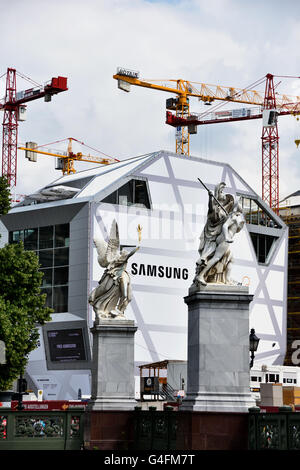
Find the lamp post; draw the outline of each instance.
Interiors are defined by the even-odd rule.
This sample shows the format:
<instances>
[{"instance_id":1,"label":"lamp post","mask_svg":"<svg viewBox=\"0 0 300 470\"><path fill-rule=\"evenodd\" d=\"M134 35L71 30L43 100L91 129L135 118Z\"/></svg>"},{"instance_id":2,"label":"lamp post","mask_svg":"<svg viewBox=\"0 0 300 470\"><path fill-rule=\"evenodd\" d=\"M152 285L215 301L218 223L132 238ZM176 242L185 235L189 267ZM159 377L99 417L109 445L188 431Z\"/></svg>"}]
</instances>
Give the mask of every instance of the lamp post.
<instances>
[{"instance_id":1,"label":"lamp post","mask_svg":"<svg viewBox=\"0 0 300 470\"><path fill-rule=\"evenodd\" d=\"M255 354L253 354L257 351L260 338L258 338L255 334L255 329L252 328L250 332L249 339L249 349L251 354L250 369L253 367L254 360Z\"/></svg>"},{"instance_id":2,"label":"lamp post","mask_svg":"<svg viewBox=\"0 0 300 470\"><path fill-rule=\"evenodd\" d=\"M21 371L20 373L20 377L18 380L18 401L17 410L21 411L24 410L23 399L23 395L25 392L27 385L27 383L25 379L23 379L23 376Z\"/></svg>"}]
</instances>

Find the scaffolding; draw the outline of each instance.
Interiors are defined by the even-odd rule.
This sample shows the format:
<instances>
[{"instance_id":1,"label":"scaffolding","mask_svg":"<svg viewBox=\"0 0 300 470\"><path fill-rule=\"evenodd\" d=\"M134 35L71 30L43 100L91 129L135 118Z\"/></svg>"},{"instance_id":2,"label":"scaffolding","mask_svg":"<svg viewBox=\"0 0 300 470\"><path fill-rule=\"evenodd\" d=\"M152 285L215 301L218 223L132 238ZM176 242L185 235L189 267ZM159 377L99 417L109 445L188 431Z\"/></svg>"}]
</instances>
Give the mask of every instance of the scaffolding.
<instances>
[{"instance_id":1,"label":"scaffolding","mask_svg":"<svg viewBox=\"0 0 300 470\"><path fill-rule=\"evenodd\" d=\"M294 365L292 361L292 355L295 350L292 343L296 340L300 341L300 207L280 207L280 216L289 228L288 249L288 279L287 302L287 346L284 364L290 366Z\"/></svg>"}]
</instances>

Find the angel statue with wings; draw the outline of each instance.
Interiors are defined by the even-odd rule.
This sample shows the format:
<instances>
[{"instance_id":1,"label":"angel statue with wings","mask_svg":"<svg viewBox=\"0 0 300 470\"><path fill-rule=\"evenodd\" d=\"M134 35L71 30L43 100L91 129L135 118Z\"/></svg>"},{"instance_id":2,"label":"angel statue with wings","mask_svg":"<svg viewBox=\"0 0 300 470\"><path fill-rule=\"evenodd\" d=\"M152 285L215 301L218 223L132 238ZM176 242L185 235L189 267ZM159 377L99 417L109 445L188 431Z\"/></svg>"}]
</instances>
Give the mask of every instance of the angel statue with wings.
<instances>
[{"instance_id":1,"label":"angel statue with wings","mask_svg":"<svg viewBox=\"0 0 300 470\"><path fill-rule=\"evenodd\" d=\"M98 256L98 261L101 267L106 268L96 288L90 293L88 301L92 306L96 315L96 324L101 319L126 319L124 312L132 297L132 292L129 274L126 270L128 260L140 247L139 245L130 252L123 249L120 252L120 246L118 226L116 221L114 220L111 227L108 243L100 239L94 238L94 243L96 247ZM138 224L139 244L141 240L141 228Z\"/></svg>"}]
</instances>

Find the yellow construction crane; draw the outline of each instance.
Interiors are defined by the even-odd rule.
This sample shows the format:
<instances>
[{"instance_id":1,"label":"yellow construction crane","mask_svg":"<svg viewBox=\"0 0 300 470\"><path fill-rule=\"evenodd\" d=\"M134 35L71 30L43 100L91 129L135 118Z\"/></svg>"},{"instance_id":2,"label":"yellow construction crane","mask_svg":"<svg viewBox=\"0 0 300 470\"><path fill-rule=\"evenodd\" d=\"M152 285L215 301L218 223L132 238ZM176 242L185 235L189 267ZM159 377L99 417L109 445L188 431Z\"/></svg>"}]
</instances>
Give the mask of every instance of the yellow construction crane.
<instances>
[{"instance_id":1,"label":"yellow construction crane","mask_svg":"<svg viewBox=\"0 0 300 470\"><path fill-rule=\"evenodd\" d=\"M93 156L89 155L84 155L80 152L74 153L72 149L72 141L75 141L81 144L87 146L83 143L74 138L70 138L55 142L55 143L65 141L63 140L68 140L68 145L67 152L60 153L51 151L47 149L43 150L39 150L39 148L36 143L32 142L27 142L25 147L21 146L17 148L25 151L25 157L30 161L37 162L37 154L55 157L57 158L57 164L56 169L61 170L65 174L77 173L74 167L74 161L79 161L92 163L103 164L107 165L119 161L119 160L112 158L108 156L102 157Z\"/></svg>"},{"instance_id":2,"label":"yellow construction crane","mask_svg":"<svg viewBox=\"0 0 300 470\"><path fill-rule=\"evenodd\" d=\"M176 94L178 98L171 98L166 100L166 109L176 111L177 122L183 119L182 124L176 132L176 153L184 155L189 155L189 150L190 134L196 133L196 126L191 125L187 127L186 122L191 118L190 113L189 97L196 97L206 104L210 104L216 100L262 106L264 103L264 96L254 90L247 88L243 89L188 81L180 79L155 80L149 79L139 79L139 72L119 67L113 78L118 81L118 88L129 93L131 84L132 85L158 90L170 93ZM285 95L276 95L277 108L281 109L286 108L293 103L300 101L300 97L293 97ZM257 85L265 81L264 77L251 86Z\"/></svg>"}]
</instances>

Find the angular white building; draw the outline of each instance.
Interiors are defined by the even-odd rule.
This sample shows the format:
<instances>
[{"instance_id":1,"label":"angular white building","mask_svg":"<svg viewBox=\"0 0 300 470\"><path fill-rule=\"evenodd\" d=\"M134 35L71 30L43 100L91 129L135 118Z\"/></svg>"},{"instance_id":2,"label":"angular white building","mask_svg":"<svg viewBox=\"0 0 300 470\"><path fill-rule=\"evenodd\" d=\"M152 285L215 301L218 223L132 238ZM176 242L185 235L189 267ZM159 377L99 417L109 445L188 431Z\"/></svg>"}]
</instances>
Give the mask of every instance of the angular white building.
<instances>
[{"instance_id":1,"label":"angular white building","mask_svg":"<svg viewBox=\"0 0 300 470\"><path fill-rule=\"evenodd\" d=\"M207 191L199 184L198 177L212 190L221 180L227 184L224 191L241 197L246 221L245 227L236 237L232 247L235 260L231 278L243 284L248 284L254 299L251 305L250 325L261 339L255 362L265 364L283 364L286 346L286 302L288 230L280 218L272 212L242 178L227 164L191 157L184 157L167 151L160 151L59 178L26 199L1 219L2 243L23 240L26 249L36 250L44 275L42 291L47 293L47 302L55 311L50 322L41 329L41 346L31 354L27 370L27 378L32 389L44 389L44 399L76 399L80 388L82 395L90 395L91 338L90 329L95 316L86 299L102 275L103 270L98 264L92 237L96 236L107 238L113 218L118 222L121 246L133 247L137 245L138 234L136 229L138 224L143 227L141 249L129 260L128 269L132 282L133 298L126 311L127 318L136 320L138 327L135 339L135 355L136 365L163 360L187 360L187 308L183 300L194 277L199 237L206 219L208 200Z\"/></svg>"}]
</instances>

